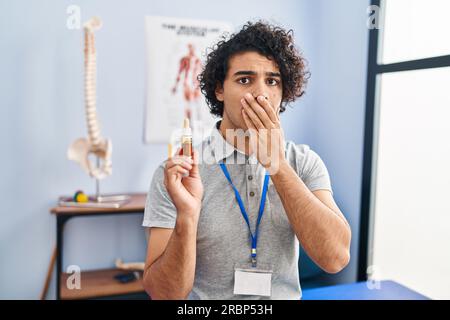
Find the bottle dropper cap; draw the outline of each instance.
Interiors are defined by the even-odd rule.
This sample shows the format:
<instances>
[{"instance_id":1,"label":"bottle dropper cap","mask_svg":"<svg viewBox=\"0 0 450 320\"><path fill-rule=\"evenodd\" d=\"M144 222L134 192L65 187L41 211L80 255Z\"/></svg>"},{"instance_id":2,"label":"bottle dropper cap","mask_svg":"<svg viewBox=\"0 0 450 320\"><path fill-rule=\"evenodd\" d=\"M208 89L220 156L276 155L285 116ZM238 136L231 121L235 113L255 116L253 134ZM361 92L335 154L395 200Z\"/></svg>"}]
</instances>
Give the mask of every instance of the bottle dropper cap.
<instances>
[{"instance_id":1,"label":"bottle dropper cap","mask_svg":"<svg viewBox=\"0 0 450 320\"><path fill-rule=\"evenodd\" d=\"M189 125L189 119L187 118L184 119L183 130L183 135L192 135L192 133L191 129Z\"/></svg>"}]
</instances>

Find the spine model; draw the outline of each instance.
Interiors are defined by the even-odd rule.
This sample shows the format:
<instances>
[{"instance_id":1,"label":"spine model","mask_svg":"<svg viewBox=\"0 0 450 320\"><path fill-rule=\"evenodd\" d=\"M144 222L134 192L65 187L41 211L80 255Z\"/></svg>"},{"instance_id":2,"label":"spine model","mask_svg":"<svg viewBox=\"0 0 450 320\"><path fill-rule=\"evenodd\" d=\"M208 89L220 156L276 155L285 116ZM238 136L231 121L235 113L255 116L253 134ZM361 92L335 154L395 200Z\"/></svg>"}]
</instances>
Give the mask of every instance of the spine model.
<instances>
[{"instance_id":1,"label":"spine model","mask_svg":"<svg viewBox=\"0 0 450 320\"><path fill-rule=\"evenodd\" d=\"M84 55L85 59L84 68L85 111L88 131L88 138L79 138L70 146L67 154L69 159L79 163L82 168L92 177L98 179L102 179L112 174L112 163L111 159L112 151L112 144L110 140L102 138L100 132L100 128L97 117L96 102L96 80L97 72L96 55L94 31L98 30L101 26L101 20L95 16L84 24L84 38L85 42ZM89 158L89 154L94 154L98 160L98 164L93 164Z\"/></svg>"}]
</instances>

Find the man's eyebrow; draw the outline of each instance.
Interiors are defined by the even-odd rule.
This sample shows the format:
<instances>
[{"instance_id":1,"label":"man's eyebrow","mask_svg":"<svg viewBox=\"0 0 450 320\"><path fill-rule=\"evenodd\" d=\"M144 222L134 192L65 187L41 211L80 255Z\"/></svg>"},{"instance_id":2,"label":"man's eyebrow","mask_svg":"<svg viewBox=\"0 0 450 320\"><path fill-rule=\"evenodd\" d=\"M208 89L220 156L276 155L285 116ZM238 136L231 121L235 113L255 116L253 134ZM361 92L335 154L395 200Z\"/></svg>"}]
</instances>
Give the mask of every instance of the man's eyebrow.
<instances>
[{"instance_id":1,"label":"man's eyebrow","mask_svg":"<svg viewBox=\"0 0 450 320\"><path fill-rule=\"evenodd\" d=\"M281 79L281 74L276 72L266 72L266 75L274 77L280 77Z\"/></svg>"},{"instance_id":2,"label":"man's eyebrow","mask_svg":"<svg viewBox=\"0 0 450 320\"><path fill-rule=\"evenodd\" d=\"M241 70L243 71L239 71L235 72L233 76L246 75L257 75L257 72L248 70ZM265 73L267 76L276 77L281 77L281 74L276 72L267 72Z\"/></svg>"}]
</instances>

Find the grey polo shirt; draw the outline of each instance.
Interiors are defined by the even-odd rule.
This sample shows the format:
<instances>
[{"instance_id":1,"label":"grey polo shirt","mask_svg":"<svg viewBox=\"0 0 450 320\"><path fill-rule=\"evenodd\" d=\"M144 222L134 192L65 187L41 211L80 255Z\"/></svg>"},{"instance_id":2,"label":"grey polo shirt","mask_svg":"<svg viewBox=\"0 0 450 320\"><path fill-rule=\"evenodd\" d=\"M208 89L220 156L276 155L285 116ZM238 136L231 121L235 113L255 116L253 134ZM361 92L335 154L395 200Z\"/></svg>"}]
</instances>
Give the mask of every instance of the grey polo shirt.
<instances>
[{"instance_id":1,"label":"grey polo shirt","mask_svg":"<svg viewBox=\"0 0 450 320\"><path fill-rule=\"evenodd\" d=\"M225 177L218 163L222 161L226 164L232 180L239 192L246 208L253 233L258 213L265 171L254 156L248 156L237 150L224 139L218 129L220 120L214 127L210 136L197 147L200 154L199 172L204 186L204 193L198 226L195 280L189 299L268 299L264 296L233 295L235 267L250 267L250 233L238 205L233 189ZM299 252L299 242L289 222L280 198L270 178L264 213L260 223L257 248L258 256L258 267L272 270L272 291L269 299L301 299L298 264ZM306 145L287 141L285 145L286 157L292 167L308 188L312 191L320 189L332 190L328 171L319 156ZM165 160L156 170L153 176L146 203L143 226L149 227L174 228L177 211L164 185Z\"/></svg>"}]
</instances>

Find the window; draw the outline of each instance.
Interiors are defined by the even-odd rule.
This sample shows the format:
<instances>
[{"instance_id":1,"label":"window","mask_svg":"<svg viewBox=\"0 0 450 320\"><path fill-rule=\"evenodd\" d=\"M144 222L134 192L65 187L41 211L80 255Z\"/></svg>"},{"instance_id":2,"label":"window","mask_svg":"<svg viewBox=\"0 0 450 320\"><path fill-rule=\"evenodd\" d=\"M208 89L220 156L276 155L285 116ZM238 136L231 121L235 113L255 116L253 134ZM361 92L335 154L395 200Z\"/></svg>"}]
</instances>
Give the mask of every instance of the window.
<instances>
[{"instance_id":1,"label":"window","mask_svg":"<svg viewBox=\"0 0 450 320\"><path fill-rule=\"evenodd\" d=\"M448 16L450 13L450 1L446 0L390 0L382 2L381 12L384 16L384 27L380 29L381 35L382 46L378 46L381 50L378 61L384 64L439 56L449 54L450 52L450 28L448 20Z\"/></svg>"}]
</instances>

